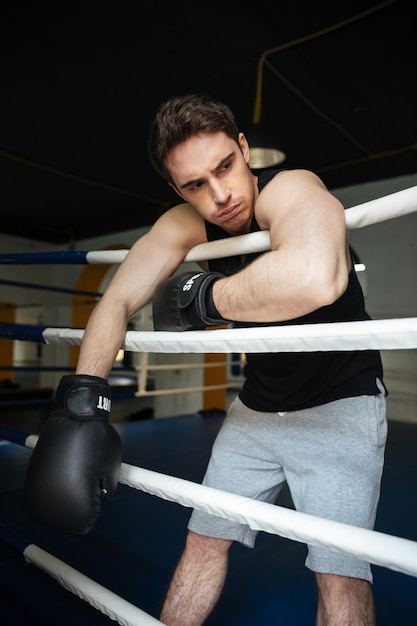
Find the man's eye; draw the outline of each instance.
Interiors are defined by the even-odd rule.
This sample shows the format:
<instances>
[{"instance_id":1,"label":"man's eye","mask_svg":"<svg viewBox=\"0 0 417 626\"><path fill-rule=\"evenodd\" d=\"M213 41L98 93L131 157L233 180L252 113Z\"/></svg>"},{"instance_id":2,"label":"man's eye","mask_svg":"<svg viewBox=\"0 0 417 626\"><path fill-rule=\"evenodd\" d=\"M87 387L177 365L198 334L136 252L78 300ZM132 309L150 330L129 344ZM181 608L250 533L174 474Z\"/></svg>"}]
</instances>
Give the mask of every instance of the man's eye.
<instances>
[{"instance_id":1,"label":"man's eye","mask_svg":"<svg viewBox=\"0 0 417 626\"><path fill-rule=\"evenodd\" d=\"M202 185L203 184L202 181L199 181L192 185L193 186L189 189L192 191L198 190Z\"/></svg>"}]
</instances>

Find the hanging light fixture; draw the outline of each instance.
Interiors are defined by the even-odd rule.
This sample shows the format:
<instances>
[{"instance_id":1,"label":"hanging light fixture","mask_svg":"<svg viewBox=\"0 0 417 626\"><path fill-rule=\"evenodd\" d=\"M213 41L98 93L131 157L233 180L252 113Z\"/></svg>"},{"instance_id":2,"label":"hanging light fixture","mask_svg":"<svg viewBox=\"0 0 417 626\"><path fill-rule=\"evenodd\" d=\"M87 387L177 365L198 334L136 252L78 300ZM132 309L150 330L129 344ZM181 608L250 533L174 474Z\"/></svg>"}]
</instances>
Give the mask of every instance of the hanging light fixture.
<instances>
[{"instance_id":1,"label":"hanging light fixture","mask_svg":"<svg viewBox=\"0 0 417 626\"><path fill-rule=\"evenodd\" d=\"M253 169L261 169L271 167L282 163L286 157L285 153L281 150L276 148L269 136L254 124L247 134L247 139L249 144L250 156L249 166Z\"/></svg>"},{"instance_id":2,"label":"hanging light fixture","mask_svg":"<svg viewBox=\"0 0 417 626\"><path fill-rule=\"evenodd\" d=\"M261 169L271 167L282 163L286 157L285 153L274 145L272 140L260 126L261 113L262 107L262 85L264 60L269 51L266 51L260 58L258 63L257 84L253 116L253 123L251 128L247 133L247 139L249 144L250 154L249 166L253 169Z\"/></svg>"}]
</instances>

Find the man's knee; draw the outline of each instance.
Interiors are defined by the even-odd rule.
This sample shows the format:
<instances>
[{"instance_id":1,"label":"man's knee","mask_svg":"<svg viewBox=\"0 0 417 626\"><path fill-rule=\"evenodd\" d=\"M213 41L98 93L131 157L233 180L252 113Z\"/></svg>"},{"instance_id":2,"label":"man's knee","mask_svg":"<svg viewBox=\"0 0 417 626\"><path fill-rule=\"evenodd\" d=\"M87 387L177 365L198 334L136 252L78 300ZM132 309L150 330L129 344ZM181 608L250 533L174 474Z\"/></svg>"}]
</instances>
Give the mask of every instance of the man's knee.
<instances>
[{"instance_id":1,"label":"man's knee","mask_svg":"<svg viewBox=\"0 0 417 626\"><path fill-rule=\"evenodd\" d=\"M375 626L375 609L371 584L367 580L331 574L316 573L316 577L319 593L317 617L316 626L333 626L343 624L354 624L358 626Z\"/></svg>"},{"instance_id":2,"label":"man's knee","mask_svg":"<svg viewBox=\"0 0 417 626\"><path fill-rule=\"evenodd\" d=\"M330 574L316 573L316 578L319 595L319 606L326 607L331 613L336 610L336 612L346 610L347 614L351 611L359 613L357 624L363 624L359 619L361 615L373 616L373 593L371 583L367 580L352 577ZM372 619L369 623L373 623ZM363 622L368 624L368 621Z\"/></svg>"}]
</instances>

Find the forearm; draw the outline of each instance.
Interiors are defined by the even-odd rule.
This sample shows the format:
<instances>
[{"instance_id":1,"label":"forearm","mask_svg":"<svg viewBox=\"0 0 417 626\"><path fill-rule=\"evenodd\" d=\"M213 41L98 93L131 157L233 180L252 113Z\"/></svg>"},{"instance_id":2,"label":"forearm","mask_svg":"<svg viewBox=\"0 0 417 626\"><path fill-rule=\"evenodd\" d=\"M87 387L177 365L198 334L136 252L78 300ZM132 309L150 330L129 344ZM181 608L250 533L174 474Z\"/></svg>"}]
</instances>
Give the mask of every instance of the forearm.
<instances>
[{"instance_id":1,"label":"forearm","mask_svg":"<svg viewBox=\"0 0 417 626\"><path fill-rule=\"evenodd\" d=\"M213 288L213 298L217 309L223 318L238 321L267 323L295 319L335 301L345 291L348 276L344 258L335 261L333 267L325 267L317 260L310 259L300 260L292 251L278 250L264 255L238 273L215 282Z\"/></svg>"},{"instance_id":2,"label":"forearm","mask_svg":"<svg viewBox=\"0 0 417 626\"><path fill-rule=\"evenodd\" d=\"M93 376L98 376L107 379L113 366L115 359L124 339L128 320L123 308L119 306L118 314L115 314L116 303L112 303L112 314L110 315L105 305L100 302L91 315L85 331L81 346L80 353L76 369L76 374L87 374Z\"/></svg>"}]
</instances>

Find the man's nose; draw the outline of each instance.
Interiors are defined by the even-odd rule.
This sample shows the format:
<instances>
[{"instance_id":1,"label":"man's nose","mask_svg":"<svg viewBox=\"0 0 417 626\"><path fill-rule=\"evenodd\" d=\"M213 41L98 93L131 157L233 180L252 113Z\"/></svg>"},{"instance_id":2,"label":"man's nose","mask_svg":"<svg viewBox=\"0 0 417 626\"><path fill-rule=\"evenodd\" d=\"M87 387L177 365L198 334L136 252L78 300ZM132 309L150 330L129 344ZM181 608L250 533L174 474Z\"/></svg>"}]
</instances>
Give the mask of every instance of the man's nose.
<instances>
[{"instance_id":1,"label":"man's nose","mask_svg":"<svg viewBox=\"0 0 417 626\"><path fill-rule=\"evenodd\" d=\"M212 192L212 196L215 202L219 204L225 204L228 200L230 196L230 192L227 186L216 181L211 184Z\"/></svg>"}]
</instances>

